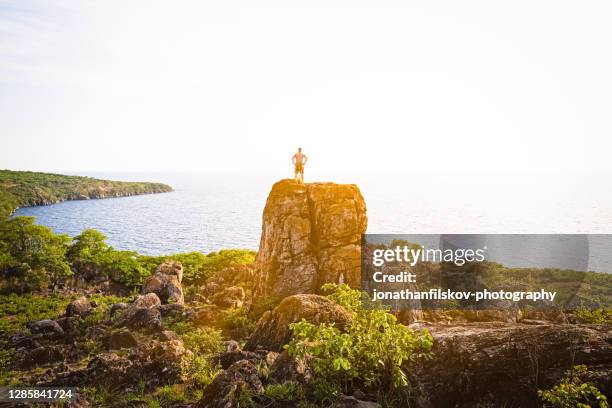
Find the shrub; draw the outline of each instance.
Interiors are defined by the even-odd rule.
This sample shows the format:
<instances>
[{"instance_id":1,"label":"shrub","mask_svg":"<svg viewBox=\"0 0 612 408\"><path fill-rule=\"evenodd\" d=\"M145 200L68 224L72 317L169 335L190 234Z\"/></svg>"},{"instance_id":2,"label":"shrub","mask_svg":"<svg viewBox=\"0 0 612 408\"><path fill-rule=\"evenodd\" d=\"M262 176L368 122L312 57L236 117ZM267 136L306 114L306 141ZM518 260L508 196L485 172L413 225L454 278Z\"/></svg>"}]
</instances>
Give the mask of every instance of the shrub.
<instances>
[{"instance_id":1,"label":"shrub","mask_svg":"<svg viewBox=\"0 0 612 408\"><path fill-rule=\"evenodd\" d=\"M338 299L354 308L355 313L351 322L343 333L332 324L314 325L304 320L290 325L292 336L291 342L285 346L290 355L302 358L311 357L314 371L321 380L320 388L324 390L319 398L337 394L338 389L346 392L356 385L368 389L381 391L391 396L402 391L407 387L408 382L405 370L410 363L420 358L429 358L434 338L425 330L416 332L398 322L394 316L386 311L376 307L365 309L361 304L355 305L355 299L362 297L359 292L341 285L335 288L335 292L328 296L332 299Z\"/></svg>"},{"instance_id":2,"label":"shrub","mask_svg":"<svg viewBox=\"0 0 612 408\"><path fill-rule=\"evenodd\" d=\"M109 276L114 281L133 287L141 285L146 277L150 275L150 271L143 267L139 261L139 257L137 253L129 251L120 251L112 250L108 253L108 257L104 266L107 268Z\"/></svg>"},{"instance_id":3,"label":"shrub","mask_svg":"<svg viewBox=\"0 0 612 408\"><path fill-rule=\"evenodd\" d=\"M582 320L588 323L597 324L612 324L612 310L600 308L601 309L590 309L583 307L581 307L576 310L576 315Z\"/></svg>"},{"instance_id":4,"label":"shrub","mask_svg":"<svg viewBox=\"0 0 612 408\"><path fill-rule=\"evenodd\" d=\"M347 284L342 284L338 285L333 283L327 283L322 286L321 290L329 299L342 306L347 310L355 312L359 310L362 306L362 293L356 290L351 289Z\"/></svg>"},{"instance_id":5,"label":"shrub","mask_svg":"<svg viewBox=\"0 0 612 408\"><path fill-rule=\"evenodd\" d=\"M567 371L560 383L556 385L550 390L538 390L538 394L543 402L545 406L560 408L588 408L593 407L608 408L607 398L592 384L588 382L583 382L579 377L587 372L587 367L584 365L578 365Z\"/></svg>"},{"instance_id":6,"label":"shrub","mask_svg":"<svg viewBox=\"0 0 612 408\"><path fill-rule=\"evenodd\" d=\"M180 335L186 348L192 351L193 355L183 358L183 367L186 375L189 379L188 384L191 388L201 388L209 385L221 369L214 361L213 357L223 351L222 335L220 330L207 327L196 327L190 322L173 322L168 327Z\"/></svg>"},{"instance_id":7,"label":"shrub","mask_svg":"<svg viewBox=\"0 0 612 408\"><path fill-rule=\"evenodd\" d=\"M184 366L184 371L188 378L191 385L195 386L204 387L211 383L220 371L220 366L213 364L209 356L199 355L195 354L184 358L183 362Z\"/></svg>"},{"instance_id":8,"label":"shrub","mask_svg":"<svg viewBox=\"0 0 612 408\"><path fill-rule=\"evenodd\" d=\"M35 224L35 217L16 217L11 219L0 221L0 274L5 280L4 284L22 291L29 291L39 289L50 283L54 285L72 274L70 267L65 257L70 240L69 236L54 234L51 229Z\"/></svg>"},{"instance_id":9,"label":"shrub","mask_svg":"<svg viewBox=\"0 0 612 408\"><path fill-rule=\"evenodd\" d=\"M220 330L215 329L208 327L200 327L184 332L181 336L185 346L196 354L206 355L211 356L209 355L217 354L223 351L222 335Z\"/></svg>"},{"instance_id":10,"label":"shrub","mask_svg":"<svg viewBox=\"0 0 612 408\"><path fill-rule=\"evenodd\" d=\"M128 286L134 287L142 284L145 277L150 276L150 271L140 262L140 257L137 253L129 251L122 251L116 250L107 244L105 235L98 231L91 229L84 231L73 239L73 243L68 252L67 256L75 270L86 279L98 277L109 278L116 282L124 284Z\"/></svg>"},{"instance_id":11,"label":"shrub","mask_svg":"<svg viewBox=\"0 0 612 408\"><path fill-rule=\"evenodd\" d=\"M240 330L246 333L250 332L254 329L255 323L249 316L247 310L244 308L240 307L238 308L232 308L226 309L221 312L222 314L223 328L230 330Z\"/></svg>"}]
</instances>

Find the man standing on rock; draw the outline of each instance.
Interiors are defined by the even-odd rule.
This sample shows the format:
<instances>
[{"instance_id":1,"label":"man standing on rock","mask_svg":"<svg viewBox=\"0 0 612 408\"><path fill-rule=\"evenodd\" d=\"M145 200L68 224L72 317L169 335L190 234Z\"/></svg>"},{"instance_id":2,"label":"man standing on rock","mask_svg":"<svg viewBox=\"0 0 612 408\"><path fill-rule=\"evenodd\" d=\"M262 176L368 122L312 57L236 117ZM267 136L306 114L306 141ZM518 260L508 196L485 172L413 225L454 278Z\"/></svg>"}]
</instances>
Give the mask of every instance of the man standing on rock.
<instances>
[{"instance_id":1,"label":"man standing on rock","mask_svg":"<svg viewBox=\"0 0 612 408\"><path fill-rule=\"evenodd\" d=\"M302 153L302 148L298 146L298 151L292 156L292 161L295 167L294 176L295 180L301 183L304 183L304 167L308 159L306 155Z\"/></svg>"}]
</instances>

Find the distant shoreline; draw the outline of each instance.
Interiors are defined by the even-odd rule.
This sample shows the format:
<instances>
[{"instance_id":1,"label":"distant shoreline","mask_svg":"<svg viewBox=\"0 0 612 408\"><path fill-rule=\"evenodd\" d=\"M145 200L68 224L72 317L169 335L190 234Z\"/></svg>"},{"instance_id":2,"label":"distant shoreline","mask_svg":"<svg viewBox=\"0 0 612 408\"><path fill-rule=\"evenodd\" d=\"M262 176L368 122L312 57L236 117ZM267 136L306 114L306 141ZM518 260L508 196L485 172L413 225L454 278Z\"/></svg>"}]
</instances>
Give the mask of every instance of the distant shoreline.
<instances>
[{"instance_id":1,"label":"distant shoreline","mask_svg":"<svg viewBox=\"0 0 612 408\"><path fill-rule=\"evenodd\" d=\"M173 192L174 190L168 191L154 191L139 193L131 193L100 197L93 197L89 196L85 197L63 199L53 202L46 202L37 204L25 205L20 206L14 209L11 215L20 209L25 208L48 206L54 205L69 201L77 201L100 200L104 200L109 199L130 197L144 195L160 194L164 193Z\"/></svg>"},{"instance_id":2,"label":"distant shoreline","mask_svg":"<svg viewBox=\"0 0 612 408\"><path fill-rule=\"evenodd\" d=\"M156 194L175 191L167 184L151 182L129 182L98 179L90 177L62 175L58 174L22 171L0 170L0 216L9 216L15 213L19 208L50 205L60 203L65 201L116 198L148 194Z\"/></svg>"}]
</instances>

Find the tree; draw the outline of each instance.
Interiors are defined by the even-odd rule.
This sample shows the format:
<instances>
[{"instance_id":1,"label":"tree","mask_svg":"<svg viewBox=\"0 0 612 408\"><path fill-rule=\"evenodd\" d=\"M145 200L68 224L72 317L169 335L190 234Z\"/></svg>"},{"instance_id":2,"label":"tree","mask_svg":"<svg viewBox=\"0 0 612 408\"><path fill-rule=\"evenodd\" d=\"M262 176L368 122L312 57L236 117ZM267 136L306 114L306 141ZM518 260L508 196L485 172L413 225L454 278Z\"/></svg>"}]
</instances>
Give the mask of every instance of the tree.
<instances>
[{"instance_id":1,"label":"tree","mask_svg":"<svg viewBox=\"0 0 612 408\"><path fill-rule=\"evenodd\" d=\"M55 285L67 277L71 276L72 272L66 258L66 254L70 240L68 236L63 234L59 235L55 234L48 227L36 225L34 217L17 217L0 222L0 272L3 277L12 281L15 286L28 290L38 289L48 283Z\"/></svg>"}]
</instances>

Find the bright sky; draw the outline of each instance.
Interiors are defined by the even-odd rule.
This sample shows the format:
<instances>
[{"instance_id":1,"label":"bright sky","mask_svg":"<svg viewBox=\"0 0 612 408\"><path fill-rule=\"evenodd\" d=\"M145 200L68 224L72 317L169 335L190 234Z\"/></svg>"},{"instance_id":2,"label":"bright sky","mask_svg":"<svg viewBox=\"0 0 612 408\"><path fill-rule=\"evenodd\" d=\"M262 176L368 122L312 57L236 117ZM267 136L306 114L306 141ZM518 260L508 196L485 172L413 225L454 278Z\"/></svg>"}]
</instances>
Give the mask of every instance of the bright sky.
<instances>
[{"instance_id":1,"label":"bright sky","mask_svg":"<svg viewBox=\"0 0 612 408\"><path fill-rule=\"evenodd\" d=\"M285 167L296 146L302 145L317 172L350 171L388 173L491 171L612 171L612 5L611 1L393 1L381 0L235 1L17 0L0 2L0 168L58 171L267 171Z\"/></svg>"}]
</instances>

